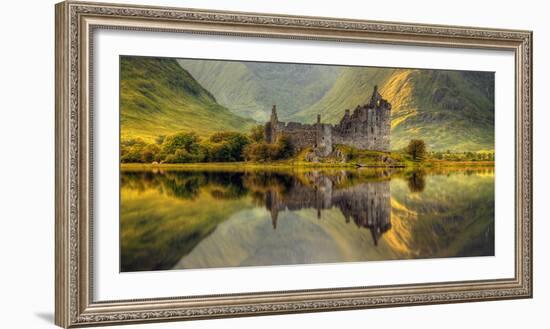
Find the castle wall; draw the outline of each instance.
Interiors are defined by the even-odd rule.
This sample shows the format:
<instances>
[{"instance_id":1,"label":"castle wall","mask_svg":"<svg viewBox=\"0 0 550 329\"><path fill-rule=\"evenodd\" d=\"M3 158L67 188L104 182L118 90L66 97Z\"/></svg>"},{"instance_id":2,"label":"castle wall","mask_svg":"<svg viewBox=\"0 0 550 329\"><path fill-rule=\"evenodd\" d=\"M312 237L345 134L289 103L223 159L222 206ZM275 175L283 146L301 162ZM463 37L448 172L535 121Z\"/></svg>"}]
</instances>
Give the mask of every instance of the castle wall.
<instances>
[{"instance_id":1,"label":"castle wall","mask_svg":"<svg viewBox=\"0 0 550 329\"><path fill-rule=\"evenodd\" d=\"M312 147L316 145L317 141L317 131L315 125L303 124L294 122L290 122L285 125L284 123L278 123L278 132L286 135L289 139L295 150L298 151L304 148L308 147Z\"/></svg>"},{"instance_id":2,"label":"castle wall","mask_svg":"<svg viewBox=\"0 0 550 329\"><path fill-rule=\"evenodd\" d=\"M304 124L293 122L286 123L278 121L275 104L272 110L271 120L265 126L265 135L267 143L274 143L281 134L287 135L296 152L309 146L313 147L319 155L326 156L332 152L334 145L338 144L351 146L358 149L382 151L390 151L391 104L384 100L375 87L369 103L357 107L351 115L348 109L338 125L322 124L319 115L316 124Z\"/></svg>"}]
</instances>

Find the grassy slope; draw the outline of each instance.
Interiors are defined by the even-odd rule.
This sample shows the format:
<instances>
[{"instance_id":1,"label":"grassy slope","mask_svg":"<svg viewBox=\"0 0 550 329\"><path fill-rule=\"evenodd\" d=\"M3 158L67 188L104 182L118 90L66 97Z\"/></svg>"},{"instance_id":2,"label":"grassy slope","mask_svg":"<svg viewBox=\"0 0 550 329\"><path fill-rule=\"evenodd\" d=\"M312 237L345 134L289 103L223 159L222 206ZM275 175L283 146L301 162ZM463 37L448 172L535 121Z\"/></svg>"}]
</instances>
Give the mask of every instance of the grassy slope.
<instances>
[{"instance_id":1,"label":"grassy slope","mask_svg":"<svg viewBox=\"0 0 550 329\"><path fill-rule=\"evenodd\" d=\"M252 120L239 117L217 103L215 98L173 59L161 58L131 57L121 57L120 88L121 130L121 139L140 138L151 140L160 135L167 135L182 131L194 131L203 136L207 136L214 132L227 130L236 131L244 131L254 124Z\"/></svg>"},{"instance_id":2,"label":"grassy slope","mask_svg":"<svg viewBox=\"0 0 550 329\"><path fill-rule=\"evenodd\" d=\"M378 85L383 96L392 103L392 149L403 148L411 138L423 138L431 150L444 150L469 151L492 150L494 146L494 127L493 78L491 74L451 71L416 70L411 69L345 68L332 88L318 103L294 115L300 121L313 122L318 112L322 114L323 121L335 123L339 121L346 109L351 109L368 101L374 85Z\"/></svg>"},{"instance_id":3,"label":"grassy slope","mask_svg":"<svg viewBox=\"0 0 550 329\"><path fill-rule=\"evenodd\" d=\"M494 127L493 78L491 74L467 72L402 69L391 69L283 64L267 64L242 62L182 60L123 57L121 76L121 126L123 138L140 137L151 139L158 135L169 134L178 131L196 130L203 137L219 130L234 130L241 131L248 128L253 122L234 115L215 100L242 116L264 122L270 112L271 104L277 104L280 118L285 121L292 120L311 123L319 112L324 122L338 122L346 109L352 109L368 100L375 84L379 86L384 97L392 103L392 149L399 149L405 146L411 138L420 138L426 141L430 150L477 151L494 149ZM188 69L201 84L196 81L182 66ZM212 91L216 98L206 90L201 85Z\"/></svg>"},{"instance_id":4,"label":"grassy slope","mask_svg":"<svg viewBox=\"0 0 550 329\"><path fill-rule=\"evenodd\" d=\"M280 119L287 119L294 113L315 103L329 90L336 78L339 68L332 66L284 64L271 63L238 62L207 60L189 60L181 59L177 62L187 70L206 88L214 94L219 103L229 108L234 113L260 121L267 121L272 105L276 103Z\"/></svg>"},{"instance_id":5,"label":"grassy slope","mask_svg":"<svg viewBox=\"0 0 550 329\"><path fill-rule=\"evenodd\" d=\"M377 85L381 86L386 84L389 79L397 70L387 69L383 70L375 68L359 67L346 67L341 71L339 76L332 87L320 101L310 107L299 112L295 115L295 119L302 122L313 122L316 118L316 114L321 114L322 121L334 123L338 122L344 114L345 109L353 109L358 105L363 104L369 99L372 94L373 87Z\"/></svg>"},{"instance_id":6,"label":"grassy slope","mask_svg":"<svg viewBox=\"0 0 550 329\"><path fill-rule=\"evenodd\" d=\"M254 78L244 64L240 62L212 61L178 59L178 64L191 73L201 84L215 95L218 102L223 105L242 116L251 118L260 121L265 121L265 111L260 111L264 106L257 102L255 95L257 94L258 85L254 83Z\"/></svg>"}]
</instances>

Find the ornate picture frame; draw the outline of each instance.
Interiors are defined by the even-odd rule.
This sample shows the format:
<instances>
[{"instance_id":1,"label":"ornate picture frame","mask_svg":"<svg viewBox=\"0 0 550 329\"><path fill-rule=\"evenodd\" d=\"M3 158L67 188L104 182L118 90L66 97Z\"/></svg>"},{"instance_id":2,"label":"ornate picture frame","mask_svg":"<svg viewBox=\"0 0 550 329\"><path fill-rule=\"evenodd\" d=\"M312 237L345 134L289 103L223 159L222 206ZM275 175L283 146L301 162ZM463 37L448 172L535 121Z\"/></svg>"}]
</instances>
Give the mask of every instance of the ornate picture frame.
<instances>
[{"instance_id":1,"label":"ornate picture frame","mask_svg":"<svg viewBox=\"0 0 550 329\"><path fill-rule=\"evenodd\" d=\"M526 298L531 298L533 290L532 207L532 32L528 31L340 19L155 7L65 1L56 5L56 219L55 236L56 250L55 324L65 328L83 326L201 319L357 309ZM94 203L93 104L93 81L92 34L99 29L116 29L134 31L174 32L286 39L313 40L454 48L508 50L514 52L515 58L515 272L514 278L379 286L317 289L270 292L107 301L93 301L93 207Z\"/></svg>"}]
</instances>

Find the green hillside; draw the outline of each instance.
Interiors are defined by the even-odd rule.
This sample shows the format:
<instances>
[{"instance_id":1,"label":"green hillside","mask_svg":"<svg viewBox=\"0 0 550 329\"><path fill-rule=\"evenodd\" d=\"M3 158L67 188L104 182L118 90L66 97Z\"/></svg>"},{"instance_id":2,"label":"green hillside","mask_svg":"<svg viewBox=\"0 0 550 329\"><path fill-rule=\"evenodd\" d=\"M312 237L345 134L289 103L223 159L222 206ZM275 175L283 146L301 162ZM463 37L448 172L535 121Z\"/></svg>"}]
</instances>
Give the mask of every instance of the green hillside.
<instances>
[{"instance_id":1,"label":"green hillside","mask_svg":"<svg viewBox=\"0 0 550 329\"><path fill-rule=\"evenodd\" d=\"M378 85L382 95L392 103L392 149L401 149L412 139L424 139L431 151L481 151L494 149L494 74L479 72L331 66L314 65L204 60L193 60L135 57L121 57L121 134L123 139L139 137L150 140L160 135L167 135L182 131L195 131L202 136L207 136L217 131L246 131L256 122L265 122L268 118L272 104L277 104L280 121L314 122L318 114L322 114L322 122L337 123L347 109L353 109L358 105L366 103L370 98L374 85Z\"/></svg>"},{"instance_id":2,"label":"green hillside","mask_svg":"<svg viewBox=\"0 0 550 329\"><path fill-rule=\"evenodd\" d=\"M288 119L295 113L317 102L331 87L338 75L339 67L333 66L277 63L268 63L204 60L179 59L178 63L189 72L207 89L215 96L219 103L228 108L236 114L259 121L267 121L272 105L276 103L280 118L284 120Z\"/></svg>"},{"instance_id":3,"label":"green hillside","mask_svg":"<svg viewBox=\"0 0 550 329\"><path fill-rule=\"evenodd\" d=\"M409 140L417 138L424 139L431 150L440 150L471 151L490 150L494 149L494 75L489 73L476 72L402 69L358 68L345 67L333 86L319 102L294 115L293 119L304 122L313 122L319 112L324 122L337 123L343 115L346 109L354 109L357 105L366 103L371 95L374 85L378 85L381 93L392 105L392 149L403 148Z\"/></svg>"},{"instance_id":4,"label":"green hillside","mask_svg":"<svg viewBox=\"0 0 550 329\"><path fill-rule=\"evenodd\" d=\"M160 135L168 135L183 131L194 131L201 136L206 136L219 131L246 131L254 124L253 120L243 118L232 113L226 108L218 104L212 94L205 89L185 70L174 59L125 56L121 56L120 61L120 115L121 139L141 138L147 140L152 140Z\"/></svg>"},{"instance_id":5,"label":"green hillside","mask_svg":"<svg viewBox=\"0 0 550 329\"><path fill-rule=\"evenodd\" d=\"M340 121L346 109L354 109L357 105L361 105L367 102L372 94L373 87L376 85L381 86L385 85L393 75L399 71L395 69L384 69L361 67L343 67L338 77L331 88L320 101L294 115L293 119L302 122L313 122L316 118L317 114L321 114L323 122L327 122L336 123ZM382 89L382 94L386 99L387 97Z\"/></svg>"}]
</instances>

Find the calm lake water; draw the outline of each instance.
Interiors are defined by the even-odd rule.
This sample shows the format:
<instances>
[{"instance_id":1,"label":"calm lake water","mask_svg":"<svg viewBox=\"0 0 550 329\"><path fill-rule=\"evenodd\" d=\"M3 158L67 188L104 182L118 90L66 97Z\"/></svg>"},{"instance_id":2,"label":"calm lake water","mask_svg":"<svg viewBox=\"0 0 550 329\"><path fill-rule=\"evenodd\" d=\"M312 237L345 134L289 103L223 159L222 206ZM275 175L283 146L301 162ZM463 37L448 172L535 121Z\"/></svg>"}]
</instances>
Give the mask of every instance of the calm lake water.
<instances>
[{"instance_id":1,"label":"calm lake water","mask_svg":"<svg viewBox=\"0 0 550 329\"><path fill-rule=\"evenodd\" d=\"M149 170L144 171L124 170L121 174L121 206L120 210L121 272L134 271L325 263L446 257L494 256L494 172L492 168L475 168L462 170L398 171L364 169L350 170L251 171Z\"/></svg>"}]
</instances>

